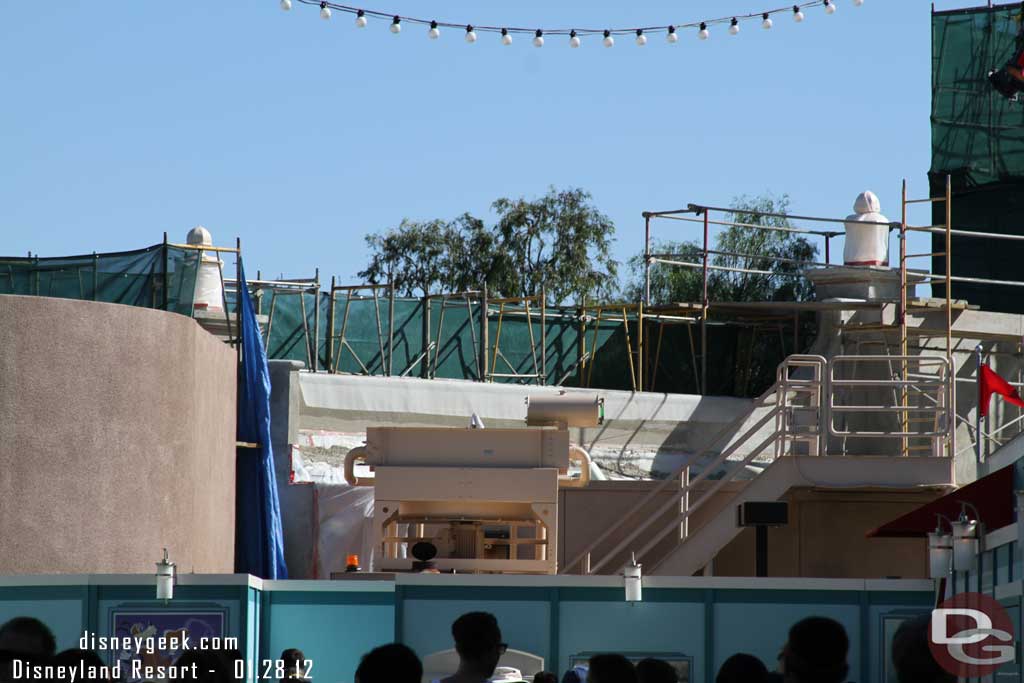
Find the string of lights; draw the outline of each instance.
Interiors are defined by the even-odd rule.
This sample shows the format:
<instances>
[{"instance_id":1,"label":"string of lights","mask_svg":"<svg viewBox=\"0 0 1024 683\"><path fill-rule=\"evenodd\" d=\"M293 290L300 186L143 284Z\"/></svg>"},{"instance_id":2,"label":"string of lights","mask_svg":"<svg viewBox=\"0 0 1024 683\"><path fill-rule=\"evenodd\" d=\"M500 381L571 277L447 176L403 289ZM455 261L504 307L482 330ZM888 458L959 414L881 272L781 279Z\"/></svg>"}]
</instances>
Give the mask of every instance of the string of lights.
<instances>
[{"instance_id":1,"label":"string of lights","mask_svg":"<svg viewBox=\"0 0 1024 683\"><path fill-rule=\"evenodd\" d=\"M604 47L614 47L616 36L635 35L636 45L646 45L648 34L664 33L668 42L678 42L680 30L695 29L698 39L707 40L711 34L711 26L728 25L728 33L735 36L740 32L741 22L760 19L762 28L769 31L774 25L773 16L789 14L796 23L804 22L806 16L804 10L821 7L827 15L835 14L839 0L813 0L784 7L752 13L670 25L626 28L557 28L553 29L479 25L447 22L402 16L388 12L362 9L323 0L296 0L301 4L319 6L321 19L330 20L335 11L355 16L355 26L365 29L370 19L390 22L390 32L400 34L404 25L428 26L427 36L432 39L440 38L442 28L463 31L466 42L475 43L479 33L500 34L502 45L512 45L514 35L533 35L533 46L542 47L546 36L568 36L570 47L577 48L581 46L583 36L602 35ZM281 10L292 10L293 0L280 0ZM850 0L855 7L861 6L865 0Z\"/></svg>"}]
</instances>

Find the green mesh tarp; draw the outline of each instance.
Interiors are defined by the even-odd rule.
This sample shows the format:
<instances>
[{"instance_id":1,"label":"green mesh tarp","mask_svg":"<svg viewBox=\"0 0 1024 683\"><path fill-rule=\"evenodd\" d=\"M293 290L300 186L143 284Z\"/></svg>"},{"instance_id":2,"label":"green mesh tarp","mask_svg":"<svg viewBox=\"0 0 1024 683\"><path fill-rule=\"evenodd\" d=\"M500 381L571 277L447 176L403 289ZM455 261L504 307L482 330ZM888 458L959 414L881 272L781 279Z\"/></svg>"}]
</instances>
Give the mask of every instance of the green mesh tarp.
<instances>
[{"instance_id":1,"label":"green mesh tarp","mask_svg":"<svg viewBox=\"0 0 1024 683\"><path fill-rule=\"evenodd\" d=\"M396 298L392 308L388 297L336 296L332 319L328 294L280 290L268 285L252 285L259 313L267 317L265 337L270 358L300 361L310 368L316 346L318 369L351 374L480 380L480 302L461 299L432 299L428 318L421 298ZM497 383L537 383L536 374L544 374L544 384L627 390L635 385L629 362L631 344L636 372L637 324L632 312L623 326L621 309L607 309L599 322L592 317L582 329L574 308L547 308L546 333L542 334L539 311L533 307L529 319L524 308L506 306L499 320L499 305L491 304L488 322L487 361ZM709 327L708 391L713 395L756 396L773 381L777 363L793 350L791 326L769 327L714 324ZM647 323L644 359L645 389L671 393L699 393L699 325ZM812 339L814 324L806 321L800 334L805 348ZM581 373L578 361L581 350L581 334L588 359ZM425 353L423 343L427 322L433 346ZM540 357L539 346L543 343L547 358ZM233 309L233 295L229 295L229 309ZM536 360L531 349L538 345Z\"/></svg>"},{"instance_id":2,"label":"green mesh tarp","mask_svg":"<svg viewBox=\"0 0 1024 683\"><path fill-rule=\"evenodd\" d=\"M942 176L949 174L960 177L962 186L975 186L1011 178L1024 178L1024 103L1011 102L993 90L987 79L988 72L1003 66L1012 57L1020 24L1020 2L1015 4L935 13L932 17L932 153L931 174Z\"/></svg>"},{"instance_id":3,"label":"green mesh tarp","mask_svg":"<svg viewBox=\"0 0 1024 683\"><path fill-rule=\"evenodd\" d=\"M953 193L951 224L955 229L1020 235L1024 233L1024 102L1011 102L995 91L986 78L989 71L1002 67L1014 53L1020 27L1021 3L933 13L932 22L932 160L929 174L931 197L944 197L947 176L951 177ZM952 241L952 275L1019 282L1024 255L1022 243L953 236ZM987 310L1024 313L1024 289L976 283L953 282L951 296L956 299L964 299ZM933 205L933 225L945 225L945 204L940 202ZM944 254L932 259L932 272L944 275L946 271ZM945 236L935 234L932 240L932 252L945 252ZM933 296L945 297L944 284L932 285Z\"/></svg>"},{"instance_id":4,"label":"green mesh tarp","mask_svg":"<svg viewBox=\"0 0 1024 683\"><path fill-rule=\"evenodd\" d=\"M191 316L199 253L195 251L161 244L135 251L50 258L42 257L0 258L0 294L32 295L98 301L169 310Z\"/></svg>"},{"instance_id":5,"label":"green mesh tarp","mask_svg":"<svg viewBox=\"0 0 1024 683\"><path fill-rule=\"evenodd\" d=\"M396 298L393 307L387 297L336 297L332 316L329 295L316 291L316 285L283 287L254 282L250 287L259 314L266 317L264 328L268 358L296 360L316 369L361 374L480 380L480 302L432 298L428 316L421 299ZM624 326L620 311L610 307L599 322L592 319L582 328L574 308L549 308L543 331L538 311L507 305L499 319L499 306L492 303L488 320L487 357L491 372L500 375L544 375L544 384L630 390L634 385L629 344L637 346L637 324L632 313ZM200 251L161 244L135 251L54 258L32 257L0 258L0 294L34 295L98 301L161 309L192 316ZM771 380L775 365L789 351L783 338L765 347L763 335L755 353L749 329L716 326L709 328L708 389L713 394L757 395ZM645 389L676 393L698 393L699 327L651 323L646 326ZM501 383L536 382L537 378L505 376L492 380ZM229 286L226 296L228 311L234 311L236 298ZM582 372L578 363L581 347L589 354ZM424 354L425 333L435 344ZM545 360L538 354L541 343L547 351ZM536 359L531 348L538 345Z\"/></svg>"}]
</instances>

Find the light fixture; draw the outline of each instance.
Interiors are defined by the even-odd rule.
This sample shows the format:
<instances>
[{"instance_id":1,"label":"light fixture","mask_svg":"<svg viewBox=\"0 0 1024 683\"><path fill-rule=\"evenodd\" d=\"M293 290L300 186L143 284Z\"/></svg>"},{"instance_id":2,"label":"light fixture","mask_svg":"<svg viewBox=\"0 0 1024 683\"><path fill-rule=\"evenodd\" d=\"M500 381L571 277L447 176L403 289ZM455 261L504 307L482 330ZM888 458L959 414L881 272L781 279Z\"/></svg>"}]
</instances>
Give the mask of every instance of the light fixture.
<instances>
[{"instance_id":1,"label":"light fixture","mask_svg":"<svg viewBox=\"0 0 1024 683\"><path fill-rule=\"evenodd\" d=\"M675 27L670 25L668 28L667 37L667 42L674 43L678 42L678 36Z\"/></svg>"},{"instance_id":2,"label":"light fixture","mask_svg":"<svg viewBox=\"0 0 1024 683\"><path fill-rule=\"evenodd\" d=\"M605 30L603 34L604 36L603 40L603 44L606 48L610 48L614 46L615 42L610 30Z\"/></svg>"},{"instance_id":3,"label":"light fixture","mask_svg":"<svg viewBox=\"0 0 1024 683\"><path fill-rule=\"evenodd\" d=\"M624 589L626 602L642 602L642 566L636 562L635 553L631 555L631 563L624 568Z\"/></svg>"},{"instance_id":4,"label":"light fixture","mask_svg":"<svg viewBox=\"0 0 1024 683\"><path fill-rule=\"evenodd\" d=\"M477 41L477 36L474 30L472 25L467 25L466 30L465 39L467 43L473 43Z\"/></svg>"},{"instance_id":5,"label":"light fixture","mask_svg":"<svg viewBox=\"0 0 1024 683\"><path fill-rule=\"evenodd\" d=\"M401 20L399 16L395 15L393 19L392 23L390 27L390 31L394 34L397 34L401 32Z\"/></svg>"},{"instance_id":6,"label":"light fixture","mask_svg":"<svg viewBox=\"0 0 1024 683\"><path fill-rule=\"evenodd\" d=\"M699 39L703 40L707 40L710 35L705 22L701 22L699 29L698 35Z\"/></svg>"},{"instance_id":7,"label":"light fixture","mask_svg":"<svg viewBox=\"0 0 1024 683\"><path fill-rule=\"evenodd\" d=\"M947 578L952 568L952 535L942 531L942 521L945 520L947 524L951 526L950 520L943 515L936 513L937 523L935 531L928 534L929 572L929 577L933 579Z\"/></svg>"},{"instance_id":8,"label":"light fixture","mask_svg":"<svg viewBox=\"0 0 1024 683\"><path fill-rule=\"evenodd\" d=\"M734 17L731 21L729 29L729 33L732 35L736 35L740 32L740 28L738 20Z\"/></svg>"},{"instance_id":9,"label":"light fixture","mask_svg":"<svg viewBox=\"0 0 1024 683\"><path fill-rule=\"evenodd\" d=\"M636 44L639 46L643 46L647 44L647 39L642 29L636 29Z\"/></svg>"},{"instance_id":10,"label":"light fixture","mask_svg":"<svg viewBox=\"0 0 1024 683\"><path fill-rule=\"evenodd\" d=\"M581 42L575 30L570 30L570 39L569 43L571 48L580 48Z\"/></svg>"},{"instance_id":11,"label":"light fixture","mask_svg":"<svg viewBox=\"0 0 1024 683\"><path fill-rule=\"evenodd\" d=\"M795 5L793 7L793 17L796 23L800 23L804 20L805 16L799 6Z\"/></svg>"},{"instance_id":12,"label":"light fixture","mask_svg":"<svg viewBox=\"0 0 1024 683\"><path fill-rule=\"evenodd\" d=\"M285 11L291 10L292 4L291 0L281 0L280 4L280 8Z\"/></svg>"},{"instance_id":13,"label":"light fixture","mask_svg":"<svg viewBox=\"0 0 1024 683\"><path fill-rule=\"evenodd\" d=\"M768 30L773 27L773 22L768 12L764 12L762 16L763 19L762 26L763 29Z\"/></svg>"},{"instance_id":14,"label":"light fixture","mask_svg":"<svg viewBox=\"0 0 1024 683\"><path fill-rule=\"evenodd\" d=\"M329 20L332 14L331 9L328 7L326 2L320 2L320 18L324 20Z\"/></svg>"},{"instance_id":15,"label":"light fixture","mask_svg":"<svg viewBox=\"0 0 1024 683\"><path fill-rule=\"evenodd\" d=\"M365 28L367 24L367 20L364 11L360 9L357 13L355 24L357 28Z\"/></svg>"},{"instance_id":16,"label":"light fixture","mask_svg":"<svg viewBox=\"0 0 1024 683\"><path fill-rule=\"evenodd\" d=\"M430 28L428 32L428 36L432 39L436 39L440 37L440 32L436 21L431 21Z\"/></svg>"},{"instance_id":17,"label":"light fixture","mask_svg":"<svg viewBox=\"0 0 1024 683\"><path fill-rule=\"evenodd\" d=\"M543 47L544 43L543 35L543 31L539 29L536 29L535 36L532 42L535 47L539 48Z\"/></svg>"},{"instance_id":18,"label":"light fixture","mask_svg":"<svg viewBox=\"0 0 1024 683\"><path fill-rule=\"evenodd\" d=\"M962 508L960 517L952 523L953 537L953 570L958 571L968 571L974 566L974 562L979 552L981 532L981 525L978 519L970 519L966 513L969 506L977 518L977 511L968 503L961 502Z\"/></svg>"},{"instance_id":19,"label":"light fixture","mask_svg":"<svg viewBox=\"0 0 1024 683\"><path fill-rule=\"evenodd\" d=\"M506 28L501 28L501 37L502 35L501 41L503 45L511 45L513 41L511 36Z\"/></svg>"},{"instance_id":20,"label":"light fixture","mask_svg":"<svg viewBox=\"0 0 1024 683\"><path fill-rule=\"evenodd\" d=\"M836 10L836 5L829 0L823 0L824 5L826 14L834 14Z\"/></svg>"},{"instance_id":21,"label":"light fixture","mask_svg":"<svg viewBox=\"0 0 1024 683\"><path fill-rule=\"evenodd\" d=\"M863 5L864 1L865 0L853 0L853 5L857 7L859 7Z\"/></svg>"},{"instance_id":22,"label":"light fixture","mask_svg":"<svg viewBox=\"0 0 1024 683\"><path fill-rule=\"evenodd\" d=\"M164 547L162 560L156 564L157 569L156 574L156 598L159 600L169 601L173 598L173 594L176 564L169 561L168 552Z\"/></svg>"}]
</instances>

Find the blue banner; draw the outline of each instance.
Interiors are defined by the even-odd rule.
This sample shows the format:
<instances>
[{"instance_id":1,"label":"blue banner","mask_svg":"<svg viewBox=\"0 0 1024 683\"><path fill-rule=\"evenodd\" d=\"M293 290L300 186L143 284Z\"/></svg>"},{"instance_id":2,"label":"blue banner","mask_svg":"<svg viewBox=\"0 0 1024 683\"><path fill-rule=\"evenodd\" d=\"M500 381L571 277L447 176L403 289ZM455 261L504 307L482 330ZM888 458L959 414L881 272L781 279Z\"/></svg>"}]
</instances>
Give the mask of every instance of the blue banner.
<instances>
[{"instance_id":1,"label":"blue banner","mask_svg":"<svg viewBox=\"0 0 1024 683\"><path fill-rule=\"evenodd\" d=\"M271 389L268 364L261 333L245 278L244 269L239 265L239 297L240 331L242 347L237 403L237 439L241 442L258 444L258 448L238 448L236 456L236 527L235 570L265 579L287 579L287 569L284 558L282 526L271 439L270 393Z\"/></svg>"}]
</instances>

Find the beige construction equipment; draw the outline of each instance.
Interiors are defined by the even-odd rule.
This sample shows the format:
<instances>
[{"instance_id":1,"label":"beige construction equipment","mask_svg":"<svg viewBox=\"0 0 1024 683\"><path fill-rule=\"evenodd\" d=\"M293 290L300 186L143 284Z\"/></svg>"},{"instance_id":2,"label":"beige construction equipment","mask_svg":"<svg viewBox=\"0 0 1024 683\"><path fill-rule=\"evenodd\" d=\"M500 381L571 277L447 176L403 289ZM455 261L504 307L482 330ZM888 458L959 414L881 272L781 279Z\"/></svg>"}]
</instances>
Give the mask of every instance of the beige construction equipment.
<instances>
[{"instance_id":1,"label":"beige construction equipment","mask_svg":"<svg viewBox=\"0 0 1024 683\"><path fill-rule=\"evenodd\" d=\"M525 429L498 429L476 428L482 423L474 416L471 429L435 428L373 427L367 429L367 446L351 450L345 459L345 477L351 485L375 487L374 546L378 552L373 571L454 571L462 573L557 573L557 508L559 487L586 486L590 477L590 455L580 446L570 442L568 427L595 427L603 423L603 400L591 394L563 394L528 397ZM358 461L373 469L374 477L357 477L354 470ZM570 462L579 467L579 479L568 476Z\"/></svg>"}]
</instances>

